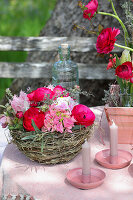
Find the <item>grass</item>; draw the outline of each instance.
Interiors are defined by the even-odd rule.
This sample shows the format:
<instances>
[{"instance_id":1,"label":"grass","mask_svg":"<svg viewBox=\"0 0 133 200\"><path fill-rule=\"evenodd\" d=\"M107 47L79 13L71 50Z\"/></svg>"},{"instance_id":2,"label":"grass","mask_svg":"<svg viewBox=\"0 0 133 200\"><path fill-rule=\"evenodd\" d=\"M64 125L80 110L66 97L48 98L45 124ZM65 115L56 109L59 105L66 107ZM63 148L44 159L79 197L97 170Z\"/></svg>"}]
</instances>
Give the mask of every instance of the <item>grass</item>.
<instances>
[{"instance_id":1,"label":"grass","mask_svg":"<svg viewBox=\"0 0 133 200\"><path fill-rule=\"evenodd\" d=\"M55 5L57 0L49 0L51 1L45 0L36 0L38 1L32 0L11 0L1 0L0 3L0 36L38 36L40 32L44 26L51 15L53 9ZM11 62L22 62L26 60L27 54L26 52L0 52L0 61ZM9 87L13 79L0 78L0 99L2 98L5 92L5 89Z\"/></svg>"}]
</instances>

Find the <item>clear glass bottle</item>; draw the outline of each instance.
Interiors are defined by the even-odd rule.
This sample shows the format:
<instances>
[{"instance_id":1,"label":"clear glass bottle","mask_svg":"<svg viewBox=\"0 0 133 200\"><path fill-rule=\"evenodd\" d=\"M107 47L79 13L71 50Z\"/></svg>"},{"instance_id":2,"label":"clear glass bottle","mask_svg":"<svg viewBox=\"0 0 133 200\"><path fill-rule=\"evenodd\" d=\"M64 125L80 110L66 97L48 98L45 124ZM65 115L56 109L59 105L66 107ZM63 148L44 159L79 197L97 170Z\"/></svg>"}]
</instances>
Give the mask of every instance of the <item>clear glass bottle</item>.
<instances>
[{"instance_id":1,"label":"clear glass bottle","mask_svg":"<svg viewBox=\"0 0 133 200\"><path fill-rule=\"evenodd\" d=\"M125 88L123 93L120 93L120 99L122 108L123 107L133 107L133 93L129 94L127 90Z\"/></svg>"},{"instance_id":2,"label":"clear glass bottle","mask_svg":"<svg viewBox=\"0 0 133 200\"><path fill-rule=\"evenodd\" d=\"M70 56L70 46L67 45L69 44L61 44L58 51L59 53L59 61L55 63L54 64L52 70L52 84L56 86L56 85L60 85L65 88L67 89L74 88L75 85L79 85L79 81L78 68L77 64L75 62L71 61Z\"/></svg>"}]
</instances>

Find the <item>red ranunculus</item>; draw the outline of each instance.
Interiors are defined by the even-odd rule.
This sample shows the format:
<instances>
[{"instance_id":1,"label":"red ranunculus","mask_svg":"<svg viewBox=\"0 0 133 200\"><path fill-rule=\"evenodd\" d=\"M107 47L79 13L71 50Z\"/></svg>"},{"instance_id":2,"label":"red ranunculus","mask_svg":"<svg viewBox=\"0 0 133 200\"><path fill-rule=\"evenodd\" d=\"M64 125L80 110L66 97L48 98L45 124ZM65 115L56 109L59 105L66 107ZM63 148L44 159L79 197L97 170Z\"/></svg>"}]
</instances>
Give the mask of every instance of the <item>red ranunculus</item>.
<instances>
[{"instance_id":1,"label":"red ranunculus","mask_svg":"<svg viewBox=\"0 0 133 200\"><path fill-rule=\"evenodd\" d=\"M83 17L89 20L91 20L95 13L96 11L97 13L98 5L98 1L96 0L92 0L84 7L88 9L84 10L83 15Z\"/></svg>"},{"instance_id":2,"label":"red ranunculus","mask_svg":"<svg viewBox=\"0 0 133 200\"><path fill-rule=\"evenodd\" d=\"M109 62L107 66L107 70L110 70L108 69L112 68L116 66L116 57L112 58L114 57L110 54L111 59L109 59Z\"/></svg>"},{"instance_id":3,"label":"red ranunculus","mask_svg":"<svg viewBox=\"0 0 133 200\"><path fill-rule=\"evenodd\" d=\"M130 77L130 82L133 83L133 76L131 79Z\"/></svg>"},{"instance_id":4,"label":"red ranunculus","mask_svg":"<svg viewBox=\"0 0 133 200\"><path fill-rule=\"evenodd\" d=\"M53 91L56 97L57 94L59 96L63 94L63 93L66 89L59 85L57 85L53 90Z\"/></svg>"},{"instance_id":5,"label":"red ranunculus","mask_svg":"<svg viewBox=\"0 0 133 200\"><path fill-rule=\"evenodd\" d=\"M92 125L94 123L95 117L94 113L86 106L81 104L79 104L75 106L74 107L72 111L72 117L73 115L76 121L77 121L76 124L80 124L85 126L86 127Z\"/></svg>"},{"instance_id":6,"label":"red ranunculus","mask_svg":"<svg viewBox=\"0 0 133 200\"><path fill-rule=\"evenodd\" d=\"M16 116L18 119L22 118L23 116L23 112L21 111L17 111Z\"/></svg>"},{"instance_id":7,"label":"red ranunculus","mask_svg":"<svg viewBox=\"0 0 133 200\"><path fill-rule=\"evenodd\" d=\"M32 91L31 93L27 94L27 98L28 97L30 101L34 101L34 95L36 90Z\"/></svg>"},{"instance_id":8,"label":"red ranunculus","mask_svg":"<svg viewBox=\"0 0 133 200\"><path fill-rule=\"evenodd\" d=\"M66 89L59 85L58 85L53 89L54 97L55 97L54 100L58 97L60 97L62 95L66 97L69 96L69 93L67 93L63 95L64 91L66 91Z\"/></svg>"},{"instance_id":9,"label":"red ranunculus","mask_svg":"<svg viewBox=\"0 0 133 200\"><path fill-rule=\"evenodd\" d=\"M98 53L102 53L107 54L113 50L114 48L114 46L116 39L115 37L119 34L120 34L120 30L118 29L113 28L113 30L112 30L111 26L110 28L103 29L100 35L98 36L96 45L97 51Z\"/></svg>"},{"instance_id":10,"label":"red ranunculus","mask_svg":"<svg viewBox=\"0 0 133 200\"><path fill-rule=\"evenodd\" d=\"M53 91L47 88L43 87L39 88L35 91L34 96L34 102L40 102L44 100L46 100L46 98L52 99L54 95Z\"/></svg>"},{"instance_id":11,"label":"red ranunculus","mask_svg":"<svg viewBox=\"0 0 133 200\"><path fill-rule=\"evenodd\" d=\"M116 75L120 78L126 79L127 80L133 77L133 72L132 74L133 67L132 66L132 62L126 61L128 62L124 62L121 66L120 64L116 69L115 74Z\"/></svg>"},{"instance_id":12,"label":"red ranunculus","mask_svg":"<svg viewBox=\"0 0 133 200\"><path fill-rule=\"evenodd\" d=\"M32 125L32 119L33 119L37 127L40 129L42 128L44 124L44 120L45 116L44 112L38 110L40 109L33 107L32 107L30 108L24 113L23 120L23 124L24 128L28 131L34 131L34 129Z\"/></svg>"}]
</instances>

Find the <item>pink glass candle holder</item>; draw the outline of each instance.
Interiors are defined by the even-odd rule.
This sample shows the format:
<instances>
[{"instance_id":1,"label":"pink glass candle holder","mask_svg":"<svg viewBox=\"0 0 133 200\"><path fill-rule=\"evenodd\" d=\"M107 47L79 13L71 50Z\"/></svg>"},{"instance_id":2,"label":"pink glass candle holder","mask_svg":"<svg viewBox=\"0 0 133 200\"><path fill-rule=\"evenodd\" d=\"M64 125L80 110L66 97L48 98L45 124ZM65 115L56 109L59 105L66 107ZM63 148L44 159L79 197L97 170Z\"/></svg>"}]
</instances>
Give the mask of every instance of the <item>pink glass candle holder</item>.
<instances>
[{"instance_id":1,"label":"pink glass candle holder","mask_svg":"<svg viewBox=\"0 0 133 200\"><path fill-rule=\"evenodd\" d=\"M103 183L106 176L106 175L103 171L99 169L91 168L91 174L87 176L88 175L83 175L82 172L82 168L74 168L76 169L69 170L66 177L67 177L68 182L75 187L81 189L90 189L95 188L99 186Z\"/></svg>"},{"instance_id":2,"label":"pink glass candle holder","mask_svg":"<svg viewBox=\"0 0 133 200\"><path fill-rule=\"evenodd\" d=\"M114 169L118 169L123 168L129 165L132 159L132 154L130 152L123 150L118 149L117 144L118 146L118 128L116 124L115 124L113 120L111 121L110 119L110 149L103 150L97 153L95 157L96 161L101 165L107 168Z\"/></svg>"},{"instance_id":3,"label":"pink glass candle holder","mask_svg":"<svg viewBox=\"0 0 133 200\"><path fill-rule=\"evenodd\" d=\"M116 156L111 156L110 153L110 149L106 149L104 150L103 150L99 152L95 155L95 158L98 163L106 168L114 169L118 169L123 168L129 165L132 159L132 154L130 152L123 150L118 149L118 155Z\"/></svg>"}]
</instances>

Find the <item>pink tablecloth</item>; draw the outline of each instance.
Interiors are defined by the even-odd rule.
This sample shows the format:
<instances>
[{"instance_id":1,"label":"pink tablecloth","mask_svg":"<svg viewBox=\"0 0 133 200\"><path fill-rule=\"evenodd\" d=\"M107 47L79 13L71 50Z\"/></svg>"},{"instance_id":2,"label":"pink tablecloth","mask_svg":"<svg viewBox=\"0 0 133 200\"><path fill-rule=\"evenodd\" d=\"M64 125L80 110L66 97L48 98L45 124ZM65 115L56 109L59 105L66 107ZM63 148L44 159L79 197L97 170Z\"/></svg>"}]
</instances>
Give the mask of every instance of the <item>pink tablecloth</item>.
<instances>
[{"instance_id":1,"label":"pink tablecloth","mask_svg":"<svg viewBox=\"0 0 133 200\"><path fill-rule=\"evenodd\" d=\"M29 194L33 196L39 200L133 200L133 164L123 169L117 170L112 170L101 167L94 159L96 153L101 150L108 147L108 135L109 131L105 116L103 116L102 125L105 131L104 139L105 143L105 146L99 142L99 132L96 130L94 135L91 140L91 147L92 167L101 169L106 172L106 178L103 184L99 187L94 189L86 190L82 190L75 188L68 183L66 179L66 174L68 170L74 168L81 167L82 163L80 154L73 160L66 164L62 164L54 166L47 166L36 163L31 161L27 158L18 150L16 146L12 144L8 145L4 153L3 160L2 158L1 173L2 178L1 181L1 192L3 195L8 194ZM97 107L93 109L97 117L98 122L103 110L103 107ZM128 150L132 153L131 145L119 145L119 148Z\"/></svg>"}]
</instances>

